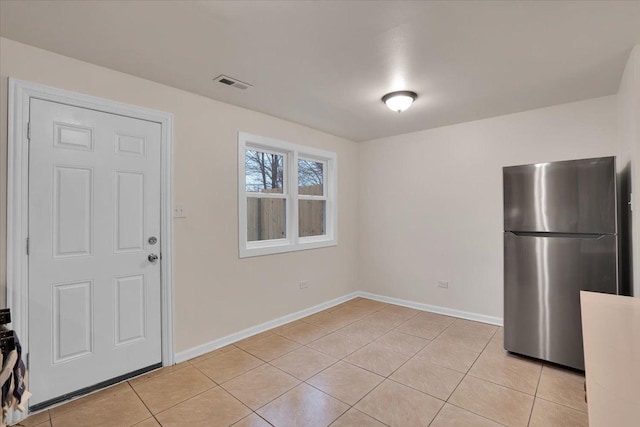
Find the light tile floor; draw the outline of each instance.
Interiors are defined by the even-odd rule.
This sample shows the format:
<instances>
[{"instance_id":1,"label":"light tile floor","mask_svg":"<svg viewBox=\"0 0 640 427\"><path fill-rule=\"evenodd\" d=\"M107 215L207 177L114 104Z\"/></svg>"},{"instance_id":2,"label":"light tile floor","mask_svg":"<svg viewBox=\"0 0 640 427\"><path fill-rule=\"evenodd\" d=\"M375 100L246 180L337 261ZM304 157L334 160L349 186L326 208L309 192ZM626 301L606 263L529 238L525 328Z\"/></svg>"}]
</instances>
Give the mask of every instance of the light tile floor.
<instances>
[{"instance_id":1,"label":"light tile floor","mask_svg":"<svg viewBox=\"0 0 640 427\"><path fill-rule=\"evenodd\" d=\"M365 299L358 298L177 365L150 373L33 416L24 422L23 426L145 426L317 427L418 426L587 426L587 407L584 401L583 375L533 360L508 354L503 349L501 328Z\"/></svg>"}]
</instances>

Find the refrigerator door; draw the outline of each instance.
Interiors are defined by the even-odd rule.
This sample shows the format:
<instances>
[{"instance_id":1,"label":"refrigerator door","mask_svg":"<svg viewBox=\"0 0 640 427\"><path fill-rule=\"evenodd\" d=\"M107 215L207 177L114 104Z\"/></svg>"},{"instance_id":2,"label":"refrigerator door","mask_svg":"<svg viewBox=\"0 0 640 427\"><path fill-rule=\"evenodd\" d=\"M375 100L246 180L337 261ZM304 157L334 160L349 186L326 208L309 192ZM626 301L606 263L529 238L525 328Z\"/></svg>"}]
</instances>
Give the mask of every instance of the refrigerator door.
<instances>
[{"instance_id":1,"label":"refrigerator door","mask_svg":"<svg viewBox=\"0 0 640 427\"><path fill-rule=\"evenodd\" d=\"M615 157L568 161L509 167L503 168L504 204L504 231L511 231L608 234L616 234L615 181Z\"/></svg>"},{"instance_id":2,"label":"refrigerator door","mask_svg":"<svg viewBox=\"0 0 640 427\"><path fill-rule=\"evenodd\" d=\"M611 293L616 293L616 251L617 239L615 235L604 235L597 237L574 237L519 235L509 232L504 232L505 253L504 266L505 285L504 304L505 311L504 328L504 345L506 350L584 370L579 290L584 290Z\"/></svg>"}]
</instances>

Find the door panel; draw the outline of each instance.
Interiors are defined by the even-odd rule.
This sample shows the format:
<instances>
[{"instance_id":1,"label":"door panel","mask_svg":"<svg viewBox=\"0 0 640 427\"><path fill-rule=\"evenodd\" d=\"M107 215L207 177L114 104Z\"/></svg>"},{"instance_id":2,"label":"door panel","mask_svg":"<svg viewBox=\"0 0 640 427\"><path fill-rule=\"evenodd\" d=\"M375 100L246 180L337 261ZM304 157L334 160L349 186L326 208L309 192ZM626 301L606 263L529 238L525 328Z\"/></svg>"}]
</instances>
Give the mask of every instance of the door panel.
<instances>
[{"instance_id":1,"label":"door panel","mask_svg":"<svg viewBox=\"0 0 640 427\"><path fill-rule=\"evenodd\" d=\"M55 166L53 180L54 184L53 197L53 231L54 257L83 256L92 254L93 226L93 205L92 201L93 193L93 170L89 168Z\"/></svg>"},{"instance_id":2,"label":"door panel","mask_svg":"<svg viewBox=\"0 0 640 427\"><path fill-rule=\"evenodd\" d=\"M550 237L519 236L508 231L504 234L505 256L504 264L505 272L505 348L510 351L546 360L584 370L579 291L584 290L612 293L616 293L616 236L605 235L598 238Z\"/></svg>"},{"instance_id":3,"label":"door panel","mask_svg":"<svg viewBox=\"0 0 640 427\"><path fill-rule=\"evenodd\" d=\"M58 123L54 122L54 147L61 149L71 149L87 151L93 151L94 132L92 128L83 127L66 123Z\"/></svg>"},{"instance_id":4,"label":"door panel","mask_svg":"<svg viewBox=\"0 0 640 427\"><path fill-rule=\"evenodd\" d=\"M53 328L53 363L55 364L91 354L93 347L93 312L92 307L93 303L92 292L93 283L89 281L70 283L53 285L53 317L54 321Z\"/></svg>"},{"instance_id":5,"label":"door panel","mask_svg":"<svg viewBox=\"0 0 640 427\"><path fill-rule=\"evenodd\" d=\"M29 266L30 384L33 394L30 403L34 405L158 363L161 359L160 263L148 262L148 253L159 253L159 241L152 246L147 239L152 236L160 238L160 124L36 99L30 101L29 231L30 245Z\"/></svg>"},{"instance_id":6,"label":"door panel","mask_svg":"<svg viewBox=\"0 0 640 427\"><path fill-rule=\"evenodd\" d=\"M114 180L116 185L115 192L115 252L144 251L144 174L135 172L116 171Z\"/></svg>"},{"instance_id":7,"label":"door panel","mask_svg":"<svg viewBox=\"0 0 640 427\"><path fill-rule=\"evenodd\" d=\"M116 346L145 338L146 329L145 324L146 313L145 294L145 281L143 275L133 275L125 277L119 277L115 279L116 304L115 317L115 326Z\"/></svg>"},{"instance_id":8,"label":"door panel","mask_svg":"<svg viewBox=\"0 0 640 427\"><path fill-rule=\"evenodd\" d=\"M509 167L503 168L504 204L504 231L510 231L610 234L616 233L615 182L615 162L613 157L568 161Z\"/></svg>"},{"instance_id":9,"label":"door panel","mask_svg":"<svg viewBox=\"0 0 640 427\"><path fill-rule=\"evenodd\" d=\"M131 155L144 156L145 140L144 138L128 135L116 134L116 151L118 154Z\"/></svg>"}]
</instances>

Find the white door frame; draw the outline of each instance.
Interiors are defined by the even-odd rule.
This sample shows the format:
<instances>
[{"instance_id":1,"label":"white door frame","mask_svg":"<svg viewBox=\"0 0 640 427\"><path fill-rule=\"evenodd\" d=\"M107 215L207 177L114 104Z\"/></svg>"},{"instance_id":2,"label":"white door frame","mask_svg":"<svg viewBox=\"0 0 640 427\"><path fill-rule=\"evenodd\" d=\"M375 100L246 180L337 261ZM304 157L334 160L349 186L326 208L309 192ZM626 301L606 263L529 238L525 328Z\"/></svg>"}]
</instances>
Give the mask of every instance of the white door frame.
<instances>
[{"instance_id":1,"label":"white door frame","mask_svg":"<svg viewBox=\"0 0 640 427\"><path fill-rule=\"evenodd\" d=\"M167 366L174 364L173 329L173 288L172 249L173 245L172 222L172 172L173 118L172 114L125 104L105 99L9 78L8 121L8 156L7 207L7 304L12 312L12 327L17 333L21 340L23 354L29 353L28 296L28 267L27 244L29 215L28 210L29 194L28 189L29 169L28 140L27 136L30 106L30 99L34 98L155 122L161 124L161 237L160 241L161 259L161 311L162 365ZM13 423L18 418L22 418L26 415L14 414Z\"/></svg>"}]
</instances>

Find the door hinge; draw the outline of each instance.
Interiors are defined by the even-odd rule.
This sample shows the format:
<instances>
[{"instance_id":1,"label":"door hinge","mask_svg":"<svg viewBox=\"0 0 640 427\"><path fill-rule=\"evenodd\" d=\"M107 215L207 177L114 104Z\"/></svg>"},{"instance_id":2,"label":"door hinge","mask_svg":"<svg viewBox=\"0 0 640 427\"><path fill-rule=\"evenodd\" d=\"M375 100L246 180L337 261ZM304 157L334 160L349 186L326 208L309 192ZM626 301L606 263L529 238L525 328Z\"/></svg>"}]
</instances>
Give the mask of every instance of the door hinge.
<instances>
[{"instance_id":1,"label":"door hinge","mask_svg":"<svg viewBox=\"0 0 640 427\"><path fill-rule=\"evenodd\" d=\"M28 122L27 125L27 139L30 140L31 138L31 129L30 122Z\"/></svg>"},{"instance_id":2,"label":"door hinge","mask_svg":"<svg viewBox=\"0 0 640 427\"><path fill-rule=\"evenodd\" d=\"M25 358L26 360L26 367L28 370L29 366L29 357L30 353L27 353Z\"/></svg>"},{"instance_id":3,"label":"door hinge","mask_svg":"<svg viewBox=\"0 0 640 427\"><path fill-rule=\"evenodd\" d=\"M30 240L28 237L26 240L26 254L29 255L30 249Z\"/></svg>"}]
</instances>

